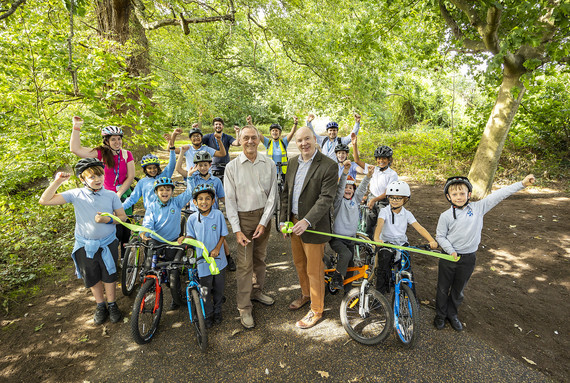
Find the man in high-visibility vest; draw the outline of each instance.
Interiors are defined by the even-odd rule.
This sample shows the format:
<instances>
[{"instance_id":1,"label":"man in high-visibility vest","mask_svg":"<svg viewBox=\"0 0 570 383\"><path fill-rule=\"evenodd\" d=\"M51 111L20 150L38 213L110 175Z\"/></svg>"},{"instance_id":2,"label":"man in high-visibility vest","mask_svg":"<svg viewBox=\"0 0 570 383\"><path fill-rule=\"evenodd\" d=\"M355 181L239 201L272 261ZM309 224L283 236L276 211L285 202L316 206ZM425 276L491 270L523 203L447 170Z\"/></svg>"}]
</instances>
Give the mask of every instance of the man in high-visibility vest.
<instances>
[{"instance_id":1,"label":"man in high-visibility vest","mask_svg":"<svg viewBox=\"0 0 570 383\"><path fill-rule=\"evenodd\" d=\"M273 159L273 160L277 166L277 175L282 178L283 182L287 169L287 164L288 158L286 149L296 130L298 125L298 117L295 115L293 128L287 136L281 138L282 128L279 124L272 124L270 127L270 132L271 138L263 137L263 143L267 151L267 156Z\"/></svg>"}]
</instances>

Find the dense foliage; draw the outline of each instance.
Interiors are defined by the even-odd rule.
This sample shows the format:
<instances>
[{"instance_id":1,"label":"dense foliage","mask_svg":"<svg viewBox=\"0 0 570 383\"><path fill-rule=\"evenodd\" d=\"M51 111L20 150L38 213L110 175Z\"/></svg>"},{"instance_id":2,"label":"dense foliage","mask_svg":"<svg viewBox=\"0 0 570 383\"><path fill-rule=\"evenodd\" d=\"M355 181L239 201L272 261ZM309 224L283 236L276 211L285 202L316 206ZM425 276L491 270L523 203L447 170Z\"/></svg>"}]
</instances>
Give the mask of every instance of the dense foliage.
<instances>
[{"instance_id":1,"label":"dense foliage","mask_svg":"<svg viewBox=\"0 0 570 383\"><path fill-rule=\"evenodd\" d=\"M353 123L352 113L362 113L361 151L370 163L374 145L391 144L396 150L395 166L400 173L422 181L439 181L453 173L466 173L496 98L496 91L500 81L500 54L490 62L485 55L460 55L438 10L437 1L392 0L388 1L352 0L348 3L333 1L261 0L189 2L181 1L132 1L127 42L101 30L100 7L117 2L78 0L29 0L0 20L0 142L3 170L0 180L3 216L10 216L10 223L3 222L4 249L0 254L0 264L30 271L35 265L21 260L22 249L29 249L50 233L52 220L72 221L67 208L48 209L37 207L38 182L77 161L68 148L72 116L78 114L86 120L81 139L86 147L100 143L99 128L108 124L124 126L130 133L125 138L130 149L162 144L161 134L175 126L188 127L197 120L209 126L212 117L221 116L229 123L243 124L248 113L260 124L280 123L288 129L293 114L303 119L311 111L323 121L337 120L346 132ZM498 175L502 177L519 177L522 172L535 171L549 179L568 181L570 129L568 107L570 99L570 78L565 64L550 64L522 78L527 89L508 137ZM515 18L537 13L522 6L503 28L509 27L503 53L525 41L528 26ZM148 66L139 77L132 68L134 58L142 53L148 53ZM181 12L189 19L217 16L222 21L188 23L182 29L177 20ZM558 60L568 55L568 33L562 43L550 48ZM132 8L144 4L145 27L156 21L171 20L162 27L142 29L141 13ZM570 8L562 3L554 17L561 23ZM32 214L38 223L21 230ZM526 64L532 70L540 63L530 60ZM35 186L26 196L14 196ZM47 211L55 216L42 221ZM71 73L77 74L77 90ZM2 275L14 275L12 267ZM149 46L139 45L143 36ZM515 5L493 2L511 8Z\"/></svg>"}]
</instances>

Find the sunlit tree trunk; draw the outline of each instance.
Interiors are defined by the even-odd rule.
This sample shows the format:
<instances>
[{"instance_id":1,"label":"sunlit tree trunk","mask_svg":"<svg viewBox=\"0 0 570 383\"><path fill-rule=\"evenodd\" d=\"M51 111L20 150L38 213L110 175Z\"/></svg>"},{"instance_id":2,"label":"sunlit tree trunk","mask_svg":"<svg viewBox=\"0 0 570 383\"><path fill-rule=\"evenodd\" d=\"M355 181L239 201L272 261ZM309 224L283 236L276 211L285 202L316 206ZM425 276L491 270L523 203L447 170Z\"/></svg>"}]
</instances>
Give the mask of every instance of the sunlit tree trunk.
<instances>
[{"instance_id":1,"label":"sunlit tree trunk","mask_svg":"<svg viewBox=\"0 0 570 383\"><path fill-rule=\"evenodd\" d=\"M520 79L524 71L524 67L512 66L505 65L503 80L499 90L496 102L492 110L484 131L469 172L469 178L473 185L473 198L479 200L491 192L494 177L503 148L514 117L520 105L525 89Z\"/></svg>"}]
</instances>

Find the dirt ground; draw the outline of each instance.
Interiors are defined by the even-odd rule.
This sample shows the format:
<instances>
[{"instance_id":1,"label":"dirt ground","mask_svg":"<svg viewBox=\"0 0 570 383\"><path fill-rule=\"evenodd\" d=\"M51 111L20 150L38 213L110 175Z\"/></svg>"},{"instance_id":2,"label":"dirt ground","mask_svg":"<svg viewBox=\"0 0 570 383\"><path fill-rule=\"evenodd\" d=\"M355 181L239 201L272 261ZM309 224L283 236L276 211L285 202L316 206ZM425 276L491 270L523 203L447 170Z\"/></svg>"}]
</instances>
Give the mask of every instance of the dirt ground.
<instances>
[{"instance_id":1,"label":"dirt ground","mask_svg":"<svg viewBox=\"0 0 570 383\"><path fill-rule=\"evenodd\" d=\"M460 318L465 325L465 332L489 345L499 353L507 355L532 368L542 372L556 381L567 381L570 374L569 338L570 246L570 199L568 194L553 190L531 188L508 198L487 214L475 271L466 290L466 298L460 310ZM110 325L96 327L92 321L94 306L91 295L72 274L71 267L64 271L64 280L43 280L41 293L0 315L0 381L83 381L85 374L101 368L100 361L111 346ZM412 185L412 199L407 206L431 234L435 233L438 215L449 206L442 195L441 186ZM413 260L419 298L426 309L421 312L431 317L434 304L437 275L437 259L417 254ZM119 304L123 308L132 304L133 297L125 298L118 290ZM412 244L424 243L410 227L408 234ZM271 251L281 252L286 250L273 247Z\"/></svg>"}]
</instances>

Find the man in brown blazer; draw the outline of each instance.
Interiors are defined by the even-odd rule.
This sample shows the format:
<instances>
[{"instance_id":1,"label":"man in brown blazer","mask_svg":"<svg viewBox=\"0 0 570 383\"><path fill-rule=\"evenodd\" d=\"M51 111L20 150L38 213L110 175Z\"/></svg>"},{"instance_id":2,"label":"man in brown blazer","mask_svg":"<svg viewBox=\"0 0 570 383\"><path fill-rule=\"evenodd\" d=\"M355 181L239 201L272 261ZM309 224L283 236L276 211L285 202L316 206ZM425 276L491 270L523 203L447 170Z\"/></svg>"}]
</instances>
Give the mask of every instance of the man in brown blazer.
<instances>
[{"instance_id":1,"label":"man in brown blazer","mask_svg":"<svg viewBox=\"0 0 570 383\"><path fill-rule=\"evenodd\" d=\"M310 301L311 309L305 317L296 323L297 327L305 329L313 326L322 318L325 294L323 257L325 245L331 237L304 232L308 228L317 231L331 233L331 211L337 187L338 171L338 164L317 150L315 134L308 128L303 126L296 134L296 142L302 154L289 160L283 193L281 197L281 222L290 221L294 223L291 236L291 243L294 263L298 274L302 295L291 303L289 308L296 311Z\"/></svg>"}]
</instances>

